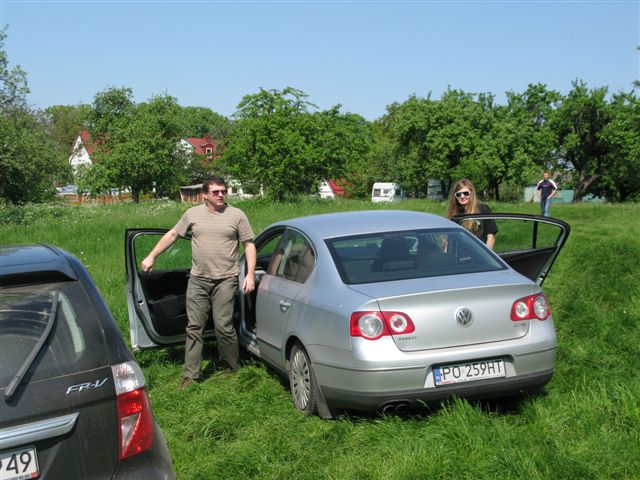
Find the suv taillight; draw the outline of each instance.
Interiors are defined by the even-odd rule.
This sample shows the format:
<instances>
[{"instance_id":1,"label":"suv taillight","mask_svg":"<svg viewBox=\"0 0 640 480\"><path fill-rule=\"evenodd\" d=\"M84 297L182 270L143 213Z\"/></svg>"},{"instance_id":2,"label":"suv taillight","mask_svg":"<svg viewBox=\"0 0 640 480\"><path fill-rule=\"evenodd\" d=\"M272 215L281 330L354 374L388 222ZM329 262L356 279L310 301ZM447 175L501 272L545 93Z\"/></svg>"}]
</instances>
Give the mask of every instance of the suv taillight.
<instances>
[{"instance_id":1,"label":"suv taillight","mask_svg":"<svg viewBox=\"0 0 640 480\"><path fill-rule=\"evenodd\" d=\"M362 337L369 340L375 340L383 336L408 334L415 331L415 327L412 321L408 315L402 312L382 311L361 311L352 313L350 319L350 335L353 337Z\"/></svg>"},{"instance_id":2,"label":"suv taillight","mask_svg":"<svg viewBox=\"0 0 640 480\"><path fill-rule=\"evenodd\" d=\"M533 320L539 320L543 321L547 319L551 313L547 300L544 294L541 293L521 298L513 302L510 317L512 321Z\"/></svg>"},{"instance_id":3,"label":"suv taillight","mask_svg":"<svg viewBox=\"0 0 640 480\"><path fill-rule=\"evenodd\" d=\"M154 424L146 390L144 376L138 364L134 362L127 362L112 367L117 399L119 430L119 451L121 460L141 453L151 448L154 435Z\"/></svg>"}]
</instances>

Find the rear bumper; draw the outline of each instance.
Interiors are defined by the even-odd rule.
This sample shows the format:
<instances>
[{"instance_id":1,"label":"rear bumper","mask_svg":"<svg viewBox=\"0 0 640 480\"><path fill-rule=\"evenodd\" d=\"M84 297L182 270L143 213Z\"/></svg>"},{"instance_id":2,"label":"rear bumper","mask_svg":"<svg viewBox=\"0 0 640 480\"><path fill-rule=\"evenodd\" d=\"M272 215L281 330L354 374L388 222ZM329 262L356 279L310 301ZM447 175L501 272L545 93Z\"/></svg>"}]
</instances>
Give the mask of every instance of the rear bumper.
<instances>
[{"instance_id":1,"label":"rear bumper","mask_svg":"<svg viewBox=\"0 0 640 480\"><path fill-rule=\"evenodd\" d=\"M331 357L316 349L311 353L315 373L322 392L329 405L340 408L350 408L362 410L377 410L391 403L417 404L434 402L455 396L469 398L486 398L504 396L524 390L540 388L549 382L553 375L556 353L555 331L535 342L517 340L479 345L464 349L452 348L423 352L404 353L391 346L385 351L380 342L377 358L350 362L347 351L336 361L337 355ZM448 365L497 358L503 359L506 372L505 377L459 383L443 386L435 386L433 368L439 365Z\"/></svg>"},{"instance_id":2,"label":"rear bumper","mask_svg":"<svg viewBox=\"0 0 640 480\"><path fill-rule=\"evenodd\" d=\"M503 378L430 388L365 393L327 387L321 387L325 398L332 407L370 411L384 410L388 406L400 406L415 407L424 406L454 397L467 398L492 398L511 395L522 391L539 389L549 382L553 375L553 369L548 371L508 378Z\"/></svg>"}]
</instances>

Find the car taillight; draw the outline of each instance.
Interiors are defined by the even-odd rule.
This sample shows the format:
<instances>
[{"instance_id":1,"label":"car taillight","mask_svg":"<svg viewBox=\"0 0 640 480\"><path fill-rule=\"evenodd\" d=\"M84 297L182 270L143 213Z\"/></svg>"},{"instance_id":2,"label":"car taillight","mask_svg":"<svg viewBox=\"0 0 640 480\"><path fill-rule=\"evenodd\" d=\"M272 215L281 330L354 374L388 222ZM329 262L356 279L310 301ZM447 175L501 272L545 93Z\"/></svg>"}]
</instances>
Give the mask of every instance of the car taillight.
<instances>
[{"instance_id":1,"label":"car taillight","mask_svg":"<svg viewBox=\"0 0 640 480\"><path fill-rule=\"evenodd\" d=\"M119 428L119 451L121 460L141 453L151 448L154 435L154 424L146 390L144 375L136 362L127 362L112 367L117 399L117 404Z\"/></svg>"},{"instance_id":2,"label":"car taillight","mask_svg":"<svg viewBox=\"0 0 640 480\"><path fill-rule=\"evenodd\" d=\"M534 320L539 320L543 321L547 319L551 313L547 300L544 294L541 293L517 299L513 304L511 310L511 321Z\"/></svg>"},{"instance_id":3,"label":"car taillight","mask_svg":"<svg viewBox=\"0 0 640 480\"><path fill-rule=\"evenodd\" d=\"M371 340L375 340L383 336L407 334L411 333L415 331L415 327L409 316L401 312L377 311L362 311L352 313L350 319L350 335L353 337L361 337Z\"/></svg>"}]
</instances>

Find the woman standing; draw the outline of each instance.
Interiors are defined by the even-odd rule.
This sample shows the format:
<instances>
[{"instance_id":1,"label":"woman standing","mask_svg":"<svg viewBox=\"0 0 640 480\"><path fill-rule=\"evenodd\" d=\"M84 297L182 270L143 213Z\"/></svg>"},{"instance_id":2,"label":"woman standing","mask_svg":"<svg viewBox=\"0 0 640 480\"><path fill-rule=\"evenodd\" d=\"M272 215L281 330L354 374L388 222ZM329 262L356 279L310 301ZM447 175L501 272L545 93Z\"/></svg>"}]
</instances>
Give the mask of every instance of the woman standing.
<instances>
[{"instance_id":1,"label":"woman standing","mask_svg":"<svg viewBox=\"0 0 640 480\"><path fill-rule=\"evenodd\" d=\"M450 191L449 201L447 210L446 217L450 219L457 215L484 213L491 213L490 208L485 204L480 202L477 197L475 189L472 182L467 179L463 179L454 183ZM498 230L497 226L494 220L465 221L461 225L466 228L483 241L492 250L495 242L495 235Z\"/></svg>"}]
</instances>

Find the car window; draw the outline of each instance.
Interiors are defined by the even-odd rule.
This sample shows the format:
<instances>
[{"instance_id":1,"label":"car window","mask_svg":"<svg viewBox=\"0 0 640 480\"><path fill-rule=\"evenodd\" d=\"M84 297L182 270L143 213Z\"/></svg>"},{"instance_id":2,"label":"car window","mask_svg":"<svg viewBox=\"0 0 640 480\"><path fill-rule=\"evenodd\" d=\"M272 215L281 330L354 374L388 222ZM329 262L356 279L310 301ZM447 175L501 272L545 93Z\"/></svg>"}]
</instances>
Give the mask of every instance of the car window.
<instances>
[{"instance_id":1,"label":"car window","mask_svg":"<svg viewBox=\"0 0 640 480\"><path fill-rule=\"evenodd\" d=\"M274 265L272 261L277 248L282 238L282 230L263 241L261 241L259 245L256 245L257 253L256 271L269 271L270 265Z\"/></svg>"},{"instance_id":2,"label":"car window","mask_svg":"<svg viewBox=\"0 0 640 480\"><path fill-rule=\"evenodd\" d=\"M467 231L455 229L384 232L365 235L331 239L326 241L334 261L343 281L348 284L355 284L381 282L397 280L500 270L508 268L482 244Z\"/></svg>"},{"instance_id":3,"label":"car window","mask_svg":"<svg viewBox=\"0 0 640 480\"><path fill-rule=\"evenodd\" d=\"M63 375L94 368L107 364L105 348L101 329L91 302L84 290L77 281L12 287L0 289L0 386L5 387L18 370L37 342L46 327L55 293L59 292L55 326L49 339L32 365L28 377L35 380Z\"/></svg>"},{"instance_id":4,"label":"car window","mask_svg":"<svg viewBox=\"0 0 640 480\"><path fill-rule=\"evenodd\" d=\"M161 255L156 258L154 265L154 271L165 270L182 270L191 268L191 255L192 251L190 238L185 238L181 237ZM141 262L153 249L162 235L160 234L143 234L141 235L136 235L133 243L137 269L141 270Z\"/></svg>"},{"instance_id":5,"label":"car window","mask_svg":"<svg viewBox=\"0 0 640 480\"><path fill-rule=\"evenodd\" d=\"M304 283L312 270L315 263L315 254L311 246L304 236L298 232L288 231L279 244L273 256L267 273L299 283Z\"/></svg>"},{"instance_id":6,"label":"car window","mask_svg":"<svg viewBox=\"0 0 640 480\"><path fill-rule=\"evenodd\" d=\"M501 219L499 218L495 220L500 232L496 237L496 242L493 249L498 253L538 249L554 248L558 239L562 232L559 226L551 224L525 220Z\"/></svg>"}]
</instances>

